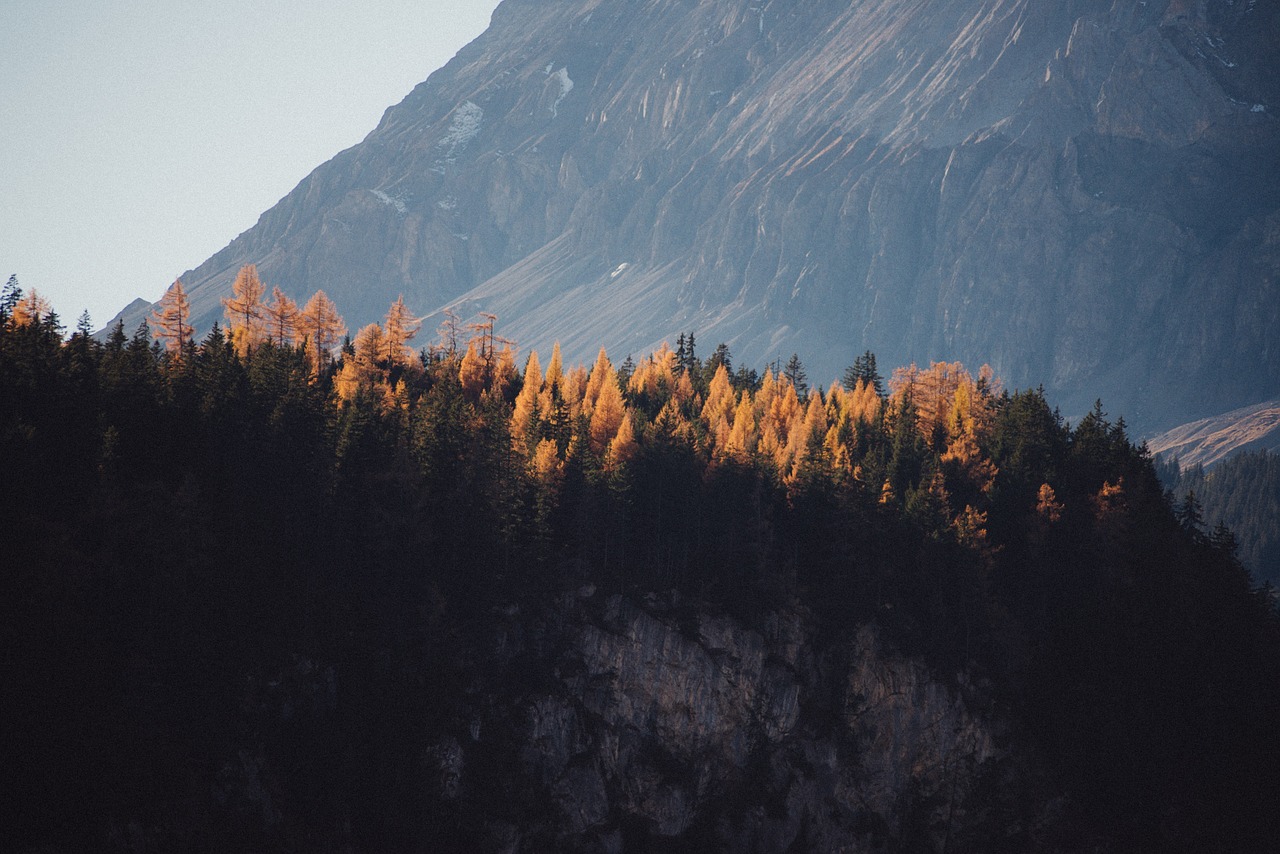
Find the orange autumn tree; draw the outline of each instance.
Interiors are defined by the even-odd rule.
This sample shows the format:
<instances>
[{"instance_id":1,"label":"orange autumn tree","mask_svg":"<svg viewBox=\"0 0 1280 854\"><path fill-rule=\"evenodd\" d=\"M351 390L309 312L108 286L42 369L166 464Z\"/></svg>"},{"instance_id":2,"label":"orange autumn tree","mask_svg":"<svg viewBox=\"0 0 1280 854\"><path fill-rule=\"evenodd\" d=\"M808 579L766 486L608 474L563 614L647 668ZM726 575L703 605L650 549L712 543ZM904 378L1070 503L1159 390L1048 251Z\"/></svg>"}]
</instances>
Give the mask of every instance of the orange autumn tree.
<instances>
[{"instance_id":1,"label":"orange autumn tree","mask_svg":"<svg viewBox=\"0 0 1280 854\"><path fill-rule=\"evenodd\" d=\"M14 304L13 315L13 322L15 326L25 326L37 324L52 311L51 303L34 288Z\"/></svg>"},{"instance_id":2,"label":"orange autumn tree","mask_svg":"<svg viewBox=\"0 0 1280 854\"><path fill-rule=\"evenodd\" d=\"M331 350L346 332L346 326L336 306L323 290L318 290L308 301L301 311L295 323L294 332L294 340L296 344L305 345L312 367L313 374L318 376L327 361Z\"/></svg>"},{"instance_id":3,"label":"orange autumn tree","mask_svg":"<svg viewBox=\"0 0 1280 854\"><path fill-rule=\"evenodd\" d=\"M389 308L382 327L383 335L381 346L382 357L391 365L406 365L412 353L406 343L415 337L422 324L422 320L413 316L405 304L403 294Z\"/></svg>"},{"instance_id":4,"label":"orange autumn tree","mask_svg":"<svg viewBox=\"0 0 1280 854\"><path fill-rule=\"evenodd\" d=\"M279 287L273 287L272 302L262 308L266 330L267 340L279 347L284 347L288 341L294 341L299 312L296 302L284 294Z\"/></svg>"},{"instance_id":5,"label":"orange autumn tree","mask_svg":"<svg viewBox=\"0 0 1280 854\"><path fill-rule=\"evenodd\" d=\"M163 296L151 316L154 337L164 342L167 352L175 359L181 361L193 340L194 332L190 324L190 304L180 280L176 280Z\"/></svg>"},{"instance_id":6,"label":"orange autumn tree","mask_svg":"<svg viewBox=\"0 0 1280 854\"><path fill-rule=\"evenodd\" d=\"M222 299L229 337L239 355L246 356L263 340L264 324L264 309L261 300L265 288L259 277L255 264L248 264L240 269L232 285L233 296Z\"/></svg>"}]
</instances>

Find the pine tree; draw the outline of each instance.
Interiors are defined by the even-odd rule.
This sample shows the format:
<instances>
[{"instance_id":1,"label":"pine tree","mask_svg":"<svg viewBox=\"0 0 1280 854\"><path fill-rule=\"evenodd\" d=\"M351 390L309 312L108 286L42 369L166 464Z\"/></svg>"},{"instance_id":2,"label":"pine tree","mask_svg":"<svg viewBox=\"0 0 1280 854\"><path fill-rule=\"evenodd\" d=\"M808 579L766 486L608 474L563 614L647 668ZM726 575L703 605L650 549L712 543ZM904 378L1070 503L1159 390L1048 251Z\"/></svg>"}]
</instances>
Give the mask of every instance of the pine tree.
<instances>
[{"instance_id":1,"label":"pine tree","mask_svg":"<svg viewBox=\"0 0 1280 854\"><path fill-rule=\"evenodd\" d=\"M156 338L164 341L166 349L175 360L183 361L193 342L193 330L189 322L190 305L180 280L175 280L159 302L158 307L150 316L155 326L153 333Z\"/></svg>"},{"instance_id":2,"label":"pine tree","mask_svg":"<svg viewBox=\"0 0 1280 854\"><path fill-rule=\"evenodd\" d=\"M686 356L682 365L685 373L691 375L691 380L697 382L700 365L696 353L696 342L694 332L689 332L686 337Z\"/></svg>"},{"instance_id":3,"label":"pine tree","mask_svg":"<svg viewBox=\"0 0 1280 854\"><path fill-rule=\"evenodd\" d=\"M636 365L631 354L628 354L618 371L618 380L620 387L625 390L629 385L630 380L636 369Z\"/></svg>"},{"instance_id":4,"label":"pine tree","mask_svg":"<svg viewBox=\"0 0 1280 854\"><path fill-rule=\"evenodd\" d=\"M798 396L802 398L806 395L808 390L807 379L807 375L797 354L793 353L783 372L784 375L795 389Z\"/></svg>"},{"instance_id":5,"label":"pine tree","mask_svg":"<svg viewBox=\"0 0 1280 854\"><path fill-rule=\"evenodd\" d=\"M842 382L845 388L851 391L855 390L859 382L865 383L873 387L877 395L884 396L884 390L883 379L877 370L876 357L870 350L866 350L863 355L856 357L853 365L846 369Z\"/></svg>"},{"instance_id":6,"label":"pine tree","mask_svg":"<svg viewBox=\"0 0 1280 854\"><path fill-rule=\"evenodd\" d=\"M13 317L16 307L22 296L22 290L19 284L16 274L11 274L4 287L0 292L0 328L5 327Z\"/></svg>"},{"instance_id":7,"label":"pine tree","mask_svg":"<svg viewBox=\"0 0 1280 854\"><path fill-rule=\"evenodd\" d=\"M712 373L713 377L720 364L729 372L731 376L733 371L730 350L726 343L722 342L718 344L713 353L704 366L704 372Z\"/></svg>"},{"instance_id":8,"label":"pine tree","mask_svg":"<svg viewBox=\"0 0 1280 854\"><path fill-rule=\"evenodd\" d=\"M1193 489L1188 491L1181 505L1176 509L1176 516L1183 530L1197 538L1202 538L1204 525L1203 508Z\"/></svg>"}]
</instances>

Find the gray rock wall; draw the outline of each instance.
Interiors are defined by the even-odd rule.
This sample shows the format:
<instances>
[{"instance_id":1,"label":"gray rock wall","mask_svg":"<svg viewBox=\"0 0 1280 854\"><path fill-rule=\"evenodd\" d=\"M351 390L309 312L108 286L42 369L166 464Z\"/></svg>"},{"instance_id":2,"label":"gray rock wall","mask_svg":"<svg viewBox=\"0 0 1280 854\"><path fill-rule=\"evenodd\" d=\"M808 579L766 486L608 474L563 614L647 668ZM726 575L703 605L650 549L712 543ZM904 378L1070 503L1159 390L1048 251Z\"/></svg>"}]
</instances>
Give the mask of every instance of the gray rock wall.
<instances>
[{"instance_id":1,"label":"gray rock wall","mask_svg":"<svg viewBox=\"0 0 1280 854\"><path fill-rule=\"evenodd\" d=\"M920 662L885 652L874 629L866 625L833 649L815 646L813 618L797 607L767 615L759 631L667 596L649 596L645 604L587 589L546 622L512 610L499 654L509 664L524 662L519 678L476 688L474 704L496 710L493 719L447 737L428 754L443 798L483 798L468 776L498 740L518 757L519 772L547 803L543 815L496 821L488 843L497 850L533 850L553 837L561 850L621 850L625 840L670 838L672 844L713 844L737 851L846 850L892 841L926 826L934 844L969 820L963 804L983 763L999 758L990 725L960 694L979 695L963 684L944 685ZM540 684L537 690L507 692L516 684ZM548 647L561 650L552 660L540 658Z\"/></svg>"}]
</instances>

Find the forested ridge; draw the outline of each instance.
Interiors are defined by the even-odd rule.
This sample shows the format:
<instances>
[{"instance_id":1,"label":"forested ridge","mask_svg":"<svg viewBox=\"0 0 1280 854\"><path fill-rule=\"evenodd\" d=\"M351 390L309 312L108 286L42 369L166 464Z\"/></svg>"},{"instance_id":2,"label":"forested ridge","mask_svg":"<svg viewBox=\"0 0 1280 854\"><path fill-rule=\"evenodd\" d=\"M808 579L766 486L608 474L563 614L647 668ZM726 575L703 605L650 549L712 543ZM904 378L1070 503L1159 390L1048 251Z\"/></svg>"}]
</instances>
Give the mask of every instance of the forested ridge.
<instances>
[{"instance_id":1,"label":"forested ridge","mask_svg":"<svg viewBox=\"0 0 1280 854\"><path fill-rule=\"evenodd\" d=\"M1274 585L1280 581L1280 457L1263 450L1237 453L1219 462L1207 471L1201 464L1182 467L1177 458L1156 460L1157 470L1165 486L1172 491L1182 511L1202 520L1205 526L1215 529L1222 525L1239 542L1239 558L1256 578Z\"/></svg>"},{"instance_id":2,"label":"forested ridge","mask_svg":"<svg viewBox=\"0 0 1280 854\"><path fill-rule=\"evenodd\" d=\"M17 850L472 850L496 815L525 830L525 851L571 847L509 734L493 723L476 742L466 777L447 798L427 783L422 746L465 731L482 683L492 706L516 705L534 683L561 678L531 656L507 683L484 672L514 615L556 613L565 594L673 601L676 622L715 612L753 628L781 608L801 606L818 627L814 645L831 648L871 624L898 654L917 657L999 724L1001 752L974 771L962 815L940 832L924 799L851 828L870 850L1264 850L1279 828L1280 634L1269 592L1254 588L1226 528L1206 529L1191 503L1172 507L1149 457L1101 407L1069 426L1039 390L1006 391L990 373L943 362L881 374L871 352L858 357L838 383L810 389L800 357L758 370L736 365L723 345L702 359L694 337L616 365L604 351L589 369L530 353L520 367L491 315L467 325L450 315L431 344L413 351L417 325L402 303L330 353L344 331L334 305L311 301L312 332L299 333L306 311L261 301L262 285L244 270L227 305L228 324L195 341L173 289L149 326L95 340L86 318L68 337L58 318L11 279L0 305L0 459L4 460L4 611L7 837ZM740 790L704 796L697 821L673 839L609 814L627 850L715 850L752 780L748 766ZM801 695L799 727L830 728L826 699Z\"/></svg>"}]
</instances>

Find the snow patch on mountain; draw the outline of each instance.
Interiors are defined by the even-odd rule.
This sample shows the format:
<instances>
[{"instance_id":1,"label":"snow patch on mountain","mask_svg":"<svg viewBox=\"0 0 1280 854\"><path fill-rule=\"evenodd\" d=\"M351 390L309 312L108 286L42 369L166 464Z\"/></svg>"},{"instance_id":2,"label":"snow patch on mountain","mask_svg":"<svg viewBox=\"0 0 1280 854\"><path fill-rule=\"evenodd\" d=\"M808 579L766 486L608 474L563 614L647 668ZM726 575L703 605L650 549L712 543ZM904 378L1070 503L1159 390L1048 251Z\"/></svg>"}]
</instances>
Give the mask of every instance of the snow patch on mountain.
<instances>
[{"instance_id":1,"label":"snow patch on mountain","mask_svg":"<svg viewBox=\"0 0 1280 854\"><path fill-rule=\"evenodd\" d=\"M388 194L383 191L374 189L369 191L383 203L392 207L400 214L405 214L407 211L406 201L405 197L399 194L393 196Z\"/></svg>"},{"instance_id":2,"label":"snow patch on mountain","mask_svg":"<svg viewBox=\"0 0 1280 854\"><path fill-rule=\"evenodd\" d=\"M558 108L561 103L574 87L574 82L570 77L565 66L556 71L547 75L559 83L559 93L557 97L550 108L553 118L557 116L558 112Z\"/></svg>"},{"instance_id":3,"label":"snow patch on mountain","mask_svg":"<svg viewBox=\"0 0 1280 854\"><path fill-rule=\"evenodd\" d=\"M444 157L436 162L435 172L443 172L446 165L455 162L457 156L480 131L484 114L483 108L468 99L457 107L449 127L436 146L447 150Z\"/></svg>"}]
</instances>

